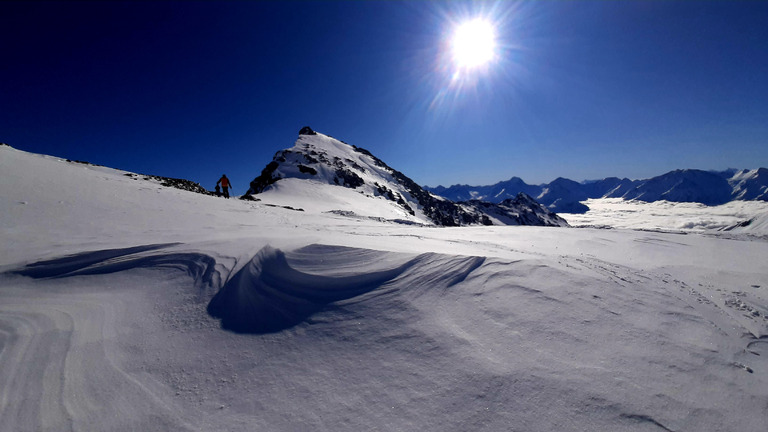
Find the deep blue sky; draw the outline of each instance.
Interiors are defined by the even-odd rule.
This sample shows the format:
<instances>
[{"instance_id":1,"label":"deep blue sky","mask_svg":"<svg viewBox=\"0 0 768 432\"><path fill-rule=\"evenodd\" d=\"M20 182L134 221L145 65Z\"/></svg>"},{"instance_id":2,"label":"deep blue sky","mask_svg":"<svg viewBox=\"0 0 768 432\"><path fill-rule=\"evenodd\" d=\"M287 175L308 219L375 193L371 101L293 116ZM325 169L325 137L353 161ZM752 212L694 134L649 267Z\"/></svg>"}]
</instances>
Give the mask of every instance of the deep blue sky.
<instances>
[{"instance_id":1,"label":"deep blue sky","mask_svg":"<svg viewBox=\"0 0 768 432\"><path fill-rule=\"evenodd\" d=\"M768 2L661 1L543 2L341 2L68 2L0 2L0 140L20 149L86 161L136 172L194 179L209 188L226 171L240 194L279 149L291 147L303 125L367 149L421 184L491 184L517 175L530 183L548 182L559 176L580 180L611 176L647 178L678 168L724 169L768 167ZM451 24L480 14L498 24L499 60L469 83L453 86L444 60Z\"/></svg>"}]
</instances>

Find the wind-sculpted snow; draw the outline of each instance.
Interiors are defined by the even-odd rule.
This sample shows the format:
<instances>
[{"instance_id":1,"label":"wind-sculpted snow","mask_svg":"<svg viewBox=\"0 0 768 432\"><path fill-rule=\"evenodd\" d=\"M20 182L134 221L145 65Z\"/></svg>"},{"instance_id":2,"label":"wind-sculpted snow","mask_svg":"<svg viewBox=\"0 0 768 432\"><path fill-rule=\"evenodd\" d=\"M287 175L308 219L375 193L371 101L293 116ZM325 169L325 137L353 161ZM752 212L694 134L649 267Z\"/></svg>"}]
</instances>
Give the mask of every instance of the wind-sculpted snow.
<instances>
[{"instance_id":1,"label":"wind-sculpted snow","mask_svg":"<svg viewBox=\"0 0 768 432\"><path fill-rule=\"evenodd\" d=\"M750 291L719 292L720 288L684 282L664 272L638 269L574 253L552 256L532 250L519 260L433 253L398 253L362 248L316 244L295 248L262 247L224 283L209 303L196 286L214 274L227 275L237 260L221 268L222 255L188 251L191 246L160 244L82 253L36 263L5 273L0 297L0 430L295 430L307 427L340 431L381 430L587 430L761 431L764 424L768 364L763 276L755 274ZM647 250L687 250L689 239L657 234L635 234L634 244ZM608 232L581 245L592 249L624 238ZM441 234L447 230L423 229L422 235Z\"/></svg>"},{"instance_id":2,"label":"wind-sculpted snow","mask_svg":"<svg viewBox=\"0 0 768 432\"><path fill-rule=\"evenodd\" d=\"M184 431L199 430L176 412L171 398L150 380L142 380L138 365L144 364L148 341L157 340L153 330L158 324L194 326L188 316L195 301L205 291L195 282L213 277L211 258L201 254L181 253L165 250L169 244L87 252L37 263L0 275L0 419L0 431L80 431L101 430ZM187 283L184 306L175 303L162 311L153 309L156 299L166 298L170 294L179 298L178 286L171 283L177 274L183 274ZM37 289L41 282L52 289L44 293ZM169 306L161 299L159 304Z\"/></svg>"},{"instance_id":3,"label":"wind-sculpted snow","mask_svg":"<svg viewBox=\"0 0 768 432\"><path fill-rule=\"evenodd\" d=\"M163 249L175 244L165 244L147 245L118 249L111 249L86 252L60 258L52 259L29 264L15 273L35 278L42 278L71 276L79 274L110 273L124 268L126 256L135 258L136 254Z\"/></svg>"},{"instance_id":4,"label":"wind-sculpted snow","mask_svg":"<svg viewBox=\"0 0 768 432\"><path fill-rule=\"evenodd\" d=\"M265 333L281 331L307 320L315 313L324 309L333 303L357 297L375 290L396 289L396 279L411 270L425 272L424 265L430 259L430 254L418 256L401 263L394 263L384 258L385 254L360 249L314 245L292 252L287 256L283 251L267 247L263 249L221 289L208 305L208 312L213 316L221 318L223 328L246 333ZM451 261L449 266L441 266L434 288L441 286L450 286L465 278L469 272L482 264L483 258L465 258ZM342 275L330 276L316 273L341 268L353 269ZM310 272L301 271L296 268L297 264L314 270ZM380 262L383 268L367 268L373 263ZM433 273L434 269L428 268L426 273ZM296 265L289 263L289 256Z\"/></svg>"},{"instance_id":5,"label":"wind-sculpted snow","mask_svg":"<svg viewBox=\"0 0 768 432\"><path fill-rule=\"evenodd\" d=\"M70 256L33 263L13 272L19 275L35 278L55 278L70 277L82 275L100 275L140 268L174 268L184 271L196 281L202 285L215 285L219 278L215 268L216 263L214 258L201 253L177 252L163 253L158 251L178 244L171 243L131 247L122 249L114 249L86 252Z\"/></svg>"}]
</instances>

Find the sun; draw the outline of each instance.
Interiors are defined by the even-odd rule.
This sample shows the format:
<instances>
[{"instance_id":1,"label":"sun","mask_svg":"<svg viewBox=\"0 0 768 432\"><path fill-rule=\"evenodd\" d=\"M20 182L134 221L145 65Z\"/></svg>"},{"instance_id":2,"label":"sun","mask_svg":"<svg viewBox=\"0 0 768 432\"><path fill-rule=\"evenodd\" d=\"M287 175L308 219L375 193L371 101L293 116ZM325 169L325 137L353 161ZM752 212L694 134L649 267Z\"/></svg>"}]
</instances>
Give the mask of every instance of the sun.
<instances>
[{"instance_id":1,"label":"sun","mask_svg":"<svg viewBox=\"0 0 768 432\"><path fill-rule=\"evenodd\" d=\"M495 59L497 46L496 41L496 33L495 26L490 22L481 18L476 18L459 24L455 27L451 42L451 50L454 63L461 69L471 69L486 65Z\"/></svg>"}]
</instances>

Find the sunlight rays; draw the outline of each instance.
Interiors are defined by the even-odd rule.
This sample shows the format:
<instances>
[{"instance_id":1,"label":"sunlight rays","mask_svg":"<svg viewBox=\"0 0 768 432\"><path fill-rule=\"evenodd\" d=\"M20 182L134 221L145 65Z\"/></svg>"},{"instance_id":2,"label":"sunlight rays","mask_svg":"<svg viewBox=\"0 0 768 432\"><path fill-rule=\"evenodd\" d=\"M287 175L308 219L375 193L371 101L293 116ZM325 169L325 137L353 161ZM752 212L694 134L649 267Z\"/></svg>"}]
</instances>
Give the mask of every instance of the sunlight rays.
<instances>
[{"instance_id":1,"label":"sunlight rays","mask_svg":"<svg viewBox=\"0 0 768 432\"><path fill-rule=\"evenodd\" d=\"M438 11L440 24L443 28L441 41L430 79L435 89L428 106L429 112L442 113L451 112L467 98L484 94L489 95L515 87L515 82L522 74L518 73L522 67L519 62L519 53L522 51L514 30L522 16L519 2L491 2L479 4L475 3L462 9L443 10Z\"/></svg>"},{"instance_id":2,"label":"sunlight rays","mask_svg":"<svg viewBox=\"0 0 768 432\"><path fill-rule=\"evenodd\" d=\"M477 18L460 24L455 28L451 42L452 57L458 68L465 69L473 69L484 65L493 61L496 55L496 30L494 24L481 18Z\"/></svg>"}]
</instances>

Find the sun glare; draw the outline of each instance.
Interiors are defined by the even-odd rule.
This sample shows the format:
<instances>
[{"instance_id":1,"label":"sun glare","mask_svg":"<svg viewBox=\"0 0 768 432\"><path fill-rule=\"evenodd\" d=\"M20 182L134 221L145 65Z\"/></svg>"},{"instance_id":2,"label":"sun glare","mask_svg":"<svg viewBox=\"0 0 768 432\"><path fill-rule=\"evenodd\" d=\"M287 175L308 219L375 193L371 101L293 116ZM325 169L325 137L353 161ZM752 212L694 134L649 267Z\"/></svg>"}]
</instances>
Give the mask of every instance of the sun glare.
<instances>
[{"instance_id":1,"label":"sun glare","mask_svg":"<svg viewBox=\"0 0 768 432\"><path fill-rule=\"evenodd\" d=\"M428 106L430 111L437 113L449 113L467 103L472 103L485 95L494 94L500 86L508 86L509 82L502 81L510 78L517 67L513 58L517 44L513 43L514 39L514 25L521 15L519 3L503 0L480 2L441 2L436 11L441 26L439 44L429 77L434 80L435 89Z\"/></svg>"},{"instance_id":2,"label":"sun glare","mask_svg":"<svg viewBox=\"0 0 768 432\"><path fill-rule=\"evenodd\" d=\"M474 68L485 65L494 59L496 52L496 38L494 25L488 21L478 18L460 24L455 28L451 43L452 54L454 62L461 68L468 69Z\"/></svg>"}]
</instances>

